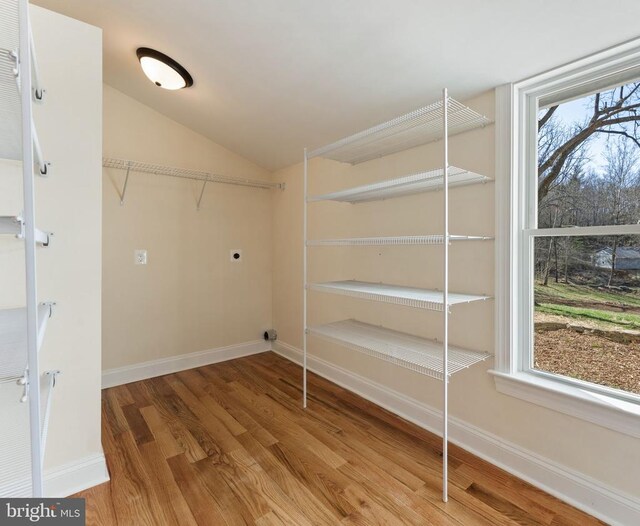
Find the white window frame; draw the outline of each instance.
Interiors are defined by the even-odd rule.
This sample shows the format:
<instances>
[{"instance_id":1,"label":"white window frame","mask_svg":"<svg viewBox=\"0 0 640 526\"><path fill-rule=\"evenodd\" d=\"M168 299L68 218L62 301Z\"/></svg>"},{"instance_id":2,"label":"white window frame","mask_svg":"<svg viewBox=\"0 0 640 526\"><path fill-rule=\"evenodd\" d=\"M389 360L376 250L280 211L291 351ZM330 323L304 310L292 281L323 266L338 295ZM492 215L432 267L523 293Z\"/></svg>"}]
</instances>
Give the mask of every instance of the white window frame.
<instances>
[{"instance_id":1,"label":"white window frame","mask_svg":"<svg viewBox=\"0 0 640 526\"><path fill-rule=\"evenodd\" d=\"M532 226L536 225L537 206L527 206L529 202L537 203L537 131L538 107L549 101L583 96L592 89L602 89L622 84L633 77L640 78L640 39L638 39L517 83L500 86L496 91L496 346L495 367L492 371L498 391L640 438L640 404L634 395L627 395L617 390L552 374L531 370L529 360L533 332L532 299ZM640 225L619 227L584 227L571 229L572 235L610 235L617 232L640 234ZM535 234L554 234L557 229L536 229Z\"/></svg>"}]
</instances>

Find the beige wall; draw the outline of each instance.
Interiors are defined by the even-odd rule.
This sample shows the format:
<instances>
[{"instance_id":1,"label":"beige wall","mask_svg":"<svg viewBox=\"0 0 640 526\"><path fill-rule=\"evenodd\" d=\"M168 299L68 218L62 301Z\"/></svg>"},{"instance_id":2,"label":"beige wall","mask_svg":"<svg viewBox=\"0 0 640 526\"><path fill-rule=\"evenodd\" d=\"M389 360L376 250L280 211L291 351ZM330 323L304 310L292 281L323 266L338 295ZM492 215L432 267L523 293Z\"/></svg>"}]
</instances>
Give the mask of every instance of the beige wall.
<instances>
[{"instance_id":1,"label":"beige wall","mask_svg":"<svg viewBox=\"0 0 640 526\"><path fill-rule=\"evenodd\" d=\"M52 162L52 175L47 178L36 177L36 216L39 227L56 233L51 247L37 249L39 301L52 300L57 302L41 351L41 370L60 369L62 373L55 388L45 460L46 472L103 454L100 439L101 311L101 243L102 55L101 30L38 7L31 7L34 38L42 81L46 89L46 103L34 106L35 120L45 157ZM24 304L24 245L3 235L0 264L0 301L3 307ZM22 179L20 164L3 162L0 166L0 213L16 214L22 210Z\"/></svg>"},{"instance_id":2,"label":"beige wall","mask_svg":"<svg viewBox=\"0 0 640 526\"><path fill-rule=\"evenodd\" d=\"M515 444L633 495L639 494L637 475L640 471L640 440L498 393L487 370L494 366L491 360L455 375L450 384L450 409L453 416ZM287 182L287 192L273 194L274 234L274 326L278 329L280 340L298 348L302 347L302 165L296 165L274 173L274 179ZM317 203L309 205L309 238L440 233L442 228L442 193L430 193L382 202L361 204ZM440 288L442 272L441 247L374 247L320 248L310 248L309 282L336 279L355 279ZM433 338L441 337L442 314L432 312L310 292L309 324L317 324L352 317L363 321ZM310 162L309 191L314 194L437 167L441 164L441 142L352 167L329 161L315 159ZM442 407L441 383L314 338L309 337L309 353L437 408ZM450 285L452 291L494 294L494 242L452 245ZM451 192L450 233L455 234L494 235L494 184L454 188ZM451 319L451 344L493 352L494 301L454 307ZM452 164L494 177L494 126L451 138L450 157ZM494 96L491 92L469 102L471 106L489 116L494 115Z\"/></svg>"},{"instance_id":3,"label":"beige wall","mask_svg":"<svg viewBox=\"0 0 640 526\"><path fill-rule=\"evenodd\" d=\"M103 217L103 369L111 369L260 339L264 328L271 328L271 190L216 184L207 184L200 211L195 210L201 183L154 175L131 173L124 206L120 206L119 192L124 181L124 172L104 168ZM105 84L104 89L104 155L165 165L209 171L231 176L270 180L268 172ZM148 266L134 266L134 249L147 249ZM241 248L243 255L242 263L231 263L229 251ZM190 96L189 92L167 92L167 97Z\"/></svg>"}]
</instances>

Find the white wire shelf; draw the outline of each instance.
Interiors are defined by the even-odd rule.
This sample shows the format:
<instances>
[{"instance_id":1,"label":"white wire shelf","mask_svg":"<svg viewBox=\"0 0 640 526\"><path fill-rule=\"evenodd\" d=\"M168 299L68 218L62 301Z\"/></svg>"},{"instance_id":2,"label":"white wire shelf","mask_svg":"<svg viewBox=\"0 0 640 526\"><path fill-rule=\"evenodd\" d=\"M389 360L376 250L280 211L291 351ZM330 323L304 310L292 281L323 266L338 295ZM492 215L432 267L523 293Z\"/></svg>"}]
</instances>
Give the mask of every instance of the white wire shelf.
<instances>
[{"instance_id":1,"label":"white wire shelf","mask_svg":"<svg viewBox=\"0 0 640 526\"><path fill-rule=\"evenodd\" d=\"M103 167L108 168L112 168L126 171L175 177L196 180L203 182L219 183L243 186L266 189L283 189L283 183L275 183L251 179L238 178L210 173L202 171L164 166L137 161L113 158L103 158Z\"/></svg>"},{"instance_id":2,"label":"white wire shelf","mask_svg":"<svg viewBox=\"0 0 640 526\"><path fill-rule=\"evenodd\" d=\"M31 471L29 404L19 402L23 392L23 387L11 382L0 385L0 406L2 410L2 426L0 426L0 498L15 497L32 497ZM41 392L40 396L41 414L41 442L44 451L46 443L49 419L51 411L53 389L59 371L46 371L41 378Z\"/></svg>"},{"instance_id":3,"label":"white wire shelf","mask_svg":"<svg viewBox=\"0 0 640 526\"><path fill-rule=\"evenodd\" d=\"M443 345L439 342L353 320L345 320L323 325L309 327L309 332L321 338L344 346L351 349L436 379L443 380ZM467 350L449 345L448 354L448 377L488 358L488 353Z\"/></svg>"},{"instance_id":4,"label":"white wire shelf","mask_svg":"<svg viewBox=\"0 0 640 526\"><path fill-rule=\"evenodd\" d=\"M16 81L16 60L12 49L0 48L0 159L22 160L21 132L22 124L21 103L19 90Z\"/></svg>"},{"instance_id":5,"label":"white wire shelf","mask_svg":"<svg viewBox=\"0 0 640 526\"><path fill-rule=\"evenodd\" d=\"M314 150L308 154L308 158L319 157L355 164L395 153L440 139L443 135L443 99L432 104ZM454 99L448 98L448 136L486 126L491 123L491 120Z\"/></svg>"},{"instance_id":6,"label":"white wire shelf","mask_svg":"<svg viewBox=\"0 0 640 526\"><path fill-rule=\"evenodd\" d=\"M24 239L25 233L25 228L24 219L20 216L0 216L0 235L14 235L19 239ZM35 233L36 235L36 243L42 246L48 246L50 242L50 238L51 234L42 230L36 229Z\"/></svg>"},{"instance_id":7,"label":"white wire shelf","mask_svg":"<svg viewBox=\"0 0 640 526\"><path fill-rule=\"evenodd\" d=\"M8 49L17 49L19 44L19 3L15 0L0 0L0 47Z\"/></svg>"},{"instance_id":8,"label":"white wire shelf","mask_svg":"<svg viewBox=\"0 0 640 526\"><path fill-rule=\"evenodd\" d=\"M14 49L0 47L0 159L22 160L22 106L20 96L20 83L17 74L17 63ZM34 123L32 123L32 129L34 153L34 161L37 165L41 175L47 175L49 168L49 164L44 158L40 143ZM42 88L38 87L36 92L43 94Z\"/></svg>"},{"instance_id":9,"label":"white wire shelf","mask_svg":"<svg viewBox=\"0 0 640 526\"><path fill-rule=\"evenodd\" d=\"M444 235L426 235L422 236L406 236L372 237L347 238L307 240L307 246L373 246L396 245L440 245L444 244ZM473 236L451 235L449 237L450 242L469 241L483 241L495 239L493 237L481 236Z\"/></svg>"},{"instance_id":10,"label":"white wire shelf","mask_svg":"<svg viewBox=\"0 0 640 526\"><path fill-rule=\"evenodd\" d=\"M440 311L444 310L443 292L441 291L394 285L378 283L364 282L351 280L309 284L309 287L313 290L370 300L407 306L417 308ZM450 292L448 306L489 299L491 296L454 293Z\"/></svg>"},{"instance_id":11,"label":"white wire shelf","mask_svg":"<svg viewBox=\"0 0 640 526\"><path fill-rule=\"evenodd\" d=\"M0 498L15 497L32 497L31 474L30 430L29 419L29 404L19 403L24 388L13 383L0 384L0 406L2 410L2 424L0 428Z\"/></svg>"},{"instance_id":12,"label":"white wire shelf","mask_svg":"<svg viewBox=\"0 0 640 526\"><path fill-rule=\"evenodd\" d=\"M433 170L409 175L393 179L360 186L349 189L308 197L308 202L329 201L356 203L380 200L433 191L443 190L444 180L444 170L441 168ZM486 176L460 168L449 167L449 187L461 186L488 182L494 180Z\"/></svg>"},{"instance_id":13,"label":"white wire shelf","mask_svg":"<svg viewBox=\"0 0 640 526\"><path fill-rule=\"evenodd\" d=\"M12 382L24 377L27 366L27 320L26 307L8 309L0 309L0 383ZM48 302L38 305L38 333L37 338L38 350L42 346L48 320L52 314L54 303Z\"/></svg>"}]
</instances>

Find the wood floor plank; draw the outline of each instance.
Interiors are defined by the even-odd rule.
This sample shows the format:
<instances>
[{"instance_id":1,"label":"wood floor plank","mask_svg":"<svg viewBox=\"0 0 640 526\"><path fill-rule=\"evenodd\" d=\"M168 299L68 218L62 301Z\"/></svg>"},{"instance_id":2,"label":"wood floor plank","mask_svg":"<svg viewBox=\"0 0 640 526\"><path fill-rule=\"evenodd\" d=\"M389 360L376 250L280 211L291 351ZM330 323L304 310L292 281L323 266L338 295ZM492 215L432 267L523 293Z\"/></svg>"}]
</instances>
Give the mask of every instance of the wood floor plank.
<instances>
[{"instance_id":1,"label":"wood floor plank","mask_svg":"<svg viewBox=\"0 0 640 526\"><path fill-rule=\"evenodd\" d=\"M122 407L128 405L134 404L135 400L130 391L129 390L127 385L120 385L114 387L110 389L110 393L114 396L118 403Z\"/></svg>"},{"instance_id":2,"label":"wood floor plank","mask_svg":"<svg viewBox=\"0 0 640 526\"><path fill-rule=\"evenodd\" d=\"M465 490L453 484L449 484L447 504L442 501L442 476L426 475L426 484L415 493L430 507L438 509L448 516L464 526L512 526L516 524L510 518L503 516L497 516L495 510L481 501L473 499Z\"/></svg>"},{"instance_id":3,"label":"wood floor plank","mask_svg":"<svg viewBox=\"0 0 640 526\"><path fill-rule=\"evenodd\" d=\"M200 401L209 411L213 413L216 417L232 435L237 436L244 433L248 430L224 409L220 404L207 394L199 398Z\"/></svg>"},{"instance_id":4,"label":"wood floor plank","mask_svg":"<svg viewBox=\"0 0 640 526\"><path fill-rule=\"evenodd\" d=\"M322 460L335 468L340 466L347 461L317 438L309 433L303 428L296 424L294 420L282 414L281 407L267 397L257 395L237 382L233 382L235 392L231 394L237 400L245 403L256 409L253 414L256 419L260 419L265 425L267 420L279 425L278 430L278 434L284 434L308 449Z\"/></svg>"},{"instance_id":5,"label":"wood floor plank","mask_svg":"<svg viewBox=\"0 0 640 526\"><path fill-rule=\"evenodd\" d=\"M501 515L507 517L518 524L526 526L531 526L539 524L549 524L547 523L541 523L522 509L512 502L475 483L465 490L465 491L477 500L481 501L493 509Z\"/></svg>"},{"instance_id":6,"label":"wood floor plank","mask_svg":"<svg viewBox=\"0 0 640 526\"><path fill-rule=\"evenodd\" d=\"M526 512L530 516L537 519L542 524L550 524L555 517L556 513L538 501L530 498L527 494L507 485L497 482L483 472L476 471L468 474L474 480L474 484L479 484L486 488L491 487L502 497Z\"/></svg>"},{"instance_id":7,"label":"wood floor plank","mask_svg":"<svg viewBox=\"0 0 640 526\"><path fill-rule=\"evenodd\" d=\"M305 411L301 406L301 368L272 353L265 353L104 390L102 398L103 444L112 481L77 495L87 499L87 525L284 526L384 525L439 526L589 526L603 523L455 446L450 447L449 502L441 501L441 439L316 375L309 373L309 405Z\"/></svg>"},{"instance_id":8,"label":"wood floor plank","mask_svg":"<svg viewBox=\"0 0 640 526\"><path fill-rule=\"evenodd\" d=\"M413 491L402 483L391 476L382 468L362 458L351 458L347 465L341 467L340 471L346 474L355 482L360 484L364 487L371 488L371 487L382 488L385 495L400 503L404 506L417 512L427 524L435 526L460 526L459 522L449 517L436 506L425 502Z\"/></svg>"},{"instance_id":9,"label":"wood floor plank","mask_svg":"<svg viewBox=\"0 0 640 526\"><path fill-rule=\"evenodd\" d=\"M172 377L180 380L183 384L188 386L189 390L197 397L200 398L207 395L206 391L204 391L204 387L209 384L207 379L199 369L188 369L190 370L181 371L168 377L170 385Z\"/></svg>"},{"instance_id":10,"label":"wood floor plank","mask_svg":"<svg viewBox=\"0 0 640 526\"><path fill-rule=\"evenodd\" d=\"M133 404L122 407L122 410L137 444L140 445L153 441L154 437L147 425L137 405Z\"/></svg>"},{"instance_id":11,"label":"wood floor plank","mask_svg":"<svg viewBox=\"0 0 640 526\"><path fill-rule=\"evenodd\" d=\"M283 521L283 519L278 516L277 513L271 511L256 521L256 526L287 526L288 523Z\"/></svg>"},{"instance_id":12,"label":"wood floor plank","mask_svg":"<svg viewBox=\"0 0 640 526\"><path fill-rule=\"evenodd\" d=\"M219 419L200 400L195 394L191 392L179 378L168 381L173 389L183 401L189 409L197 418L200 423L207 431L209 435L213 438L220 449L225 452L229 452L241 447L240 444Z\"/></svg>"},{"instance_id":13,"label":"wood floor plank","mask_svg":"<svg viewBox=\"0 0 640 526\"><path fill-rule=\"evenodd\" d=\"M146 388L146 382L135 382L126 385L130 394L138 408L146 407L152 404L151 400L152 398Z\"/></svg>"},{"instance_id":14,"label":"wood floor plank","mask_svg":"<svg viewBox=\"0 0 640 526\"><path fill-rule=\"evenodd\" d=\"M516 495L518 499L526 499L550 513L554 516L554 521L558 522L563 518L566 522L586 526L604 525L604 523L593 517L586 516L580 511L524 481L512 476L505 471L482 460L474 457L454 446L454 453L467 460L457 470L472 479L479 482L488 487L492 486L500 489L500 493L504 493L503 488L507 488L506 492Z\"/></svg>"},{"instance_id":15,"label":"wood floor plank","mask_svg":"<svg viewBox=\"0 0 640 526\"><path fill-rule=\"evenodd\" d=\"M135 516L136 524L153 526L159 524L171 524L160 506L159 499L152 486L147 469L145 466L134 439L129 430L114 436L110 433L103 433L103 442L107 457L109 470L112 480L118 480L117 485L111 482L110 486L113 504L118 524L130 524L131 518Z\"/></svg>"},{"instance_id":16,"label":"wood floor plank","mask_svg":"<svg viewBox=\"0 0 640 526\"><path fill-rule=\"evenodd\" d=\"M113 497L111 491L111 486L108 482L86 490L83 494L86 500L86 516L92 518L92 523L98 526L110 526L118 524L114 507Z\"/></svg>"},{"instance_id":17,"label":"wood floor plank","mask_svg":"<svg viewBox=\"0 0 640 526\"><path fill-rule=\"evenodd\" d=\"M233 389L226 380L225 380L219 375L217 367L218 364L200 367L198 371L206 380L208 385L214 387L216 392L225 393L230 391ZM211 394L210 390L205 388L208 386L203 386L203 388L207 393Z\"/></svg>"},{"instance_id":18,"label":"wood floor plank","mask_svg":"<svg viewBox=\"0 0 640 526\"><path fill-rule=\"evenodd\" d=\"M395 514L390 510L385 508L377 503L370 493L369 495L361 486L354 484L347 487L344 493L346 499L356 508L357 512L358 522L360 522L362 516L366 520L366 524L372 525L390 525L394 524L401 525L410 525L414 523L408 521L405 516ZM349 524L349 516L344 523Z\"/></svg>"},{"instance_id":19,"label":"wood floor plank","mask_svg":"<svg viewBox=\"0 0 640 526\"><path fill-rule=\"evenodd\" d=\"M118 400L116 393L111 390L106 390L101 401L103 425L105 422L109 425L109 429L112 434L117 435L128 430L129 426Z\"/></svg>"},{"instance_id":20,"label":"wood floor plank","mask_svg":"<svg viewBox=\"0 0 640 526\"><path fill-rule=\"evenodd\" d=\"M215 445L207 436L194 415L188 409L175 392L162 378L155 378L145 382L154 396L154 405L168 426L177 443L184 449L186 455L191 463L207 457L208 453Z\"/></svg>"},{"instance_id":21,"label":"wood floor plank","mask_svg":"<svg viewBox=\"0 0 640 526\"><path fill-rule=\"evenodd\" d=\"M208 387L209 396L236 420L253 436L262 444L266 446L272 445L278 441L267 429L263 427L250 415L241 407L236 402L230 395L231 389L224 392Z\"/></svg>"},{"instance_id":22,"label":"wood floor plank","mask_svg":"<svg viewBox=\"0 0 640 526\"><path fill-rule=\"evenodd\" d=\"M216 498L199 479L196 471L192 464L190 464L185 456L181 454L167 459L167 462L172 472L173 477L180 489L196 521L199 526L219 525L223 526L228 524L221 513L220 506Z\"/></svg>"},{"instance_id":23,"label":"wood floor plank","mask_svg":"<svg viewBox=\"0 0 640 526\"><path fill-rule=\"evenodd\" d=\"M178 486L164 454L159 445L155 442L143 443L139 448L153 487L158 497L159 502L164 511L165 515L171 524L190 526L196 525L197 523L189 507L184 498L181 488Z\"/></svg>"},{"instance_id":24,"label":"wood floor plank","mask_svg":"<svg viewBox=\"0 0 640 526\"><path fill-rule=\"evenodd\" d=\"M288 496L314 518L314 523L331 525L336 523L337 515L319 499L315 496L312 490L304 485L285 468L270 451L248 434L239 437L245 449L255 460L260 468L274 484L278 486L281 492Z\"/></svg>"},{"instance_id":25,"label":"wood floor plank","mask_svg":"<svg viewBox=\"0 0 640 526\"><path fill-rule=\"evenodd\" d=\"M217 501L221 515L230 526L236 526L251 525L255 523L255 519L264 515L268 512L268 508L259 494L254 499L251 491L235 491L240 488L247 487L247 483L238 471L228 464L228 457L216 458L209 457L191 465L195 470L200 481ZM226 464L237 479L230 481L224 474Z\"/></svg>"},{"instance_id":26,"label":"wood floor plank","mask_svg":"<svg viewBox=\"0 0 640 526\"><path fill-rule=\"evenodd\" d=\"M316 457L303 448L294 448L283 442L279 442L267 448L275 459L281 465L298 480L312 491L316 498L332 511L337 518L341 519L356 511L347 501L344 497L344 491L352 481L337 469L318 461Z\"/></svg>"},{"instance_id":27,"label":"wood floor plank","mask_svg":"<svg viewBox=\"0 0 640 526\"><path fill-rule=\"evenodd\" d=\"M176 439L171 432L167 423L163 420L155 406L148 406L139 410L153 435L165 458L169 458L176 455L186 452L186 448L179 445ZM202 459L206 456L202 453Z\"/></svg>"},{"instance_id":28,"label":"wood floor plank","mask_svg":"<svg viewBox=\"0 0 640 526\"><path fill-rule=\"evenodd\" d=\"M270 462L268 458L266 448L248 433L239 437L246 451L251 457L253 461L244 463L239 462L238 466L251 481L252 485L261 493L277 516L291 524L301 524L305 525L318 524L330 524L325 521L325 513L321 512L308 518L305 514L309 511L313 511L316 507L316 503L308 499L304 492L300 493L299 488L282 474L283 467L277 467L273 470L269 468Z\"/></svg>"}]
</instances>

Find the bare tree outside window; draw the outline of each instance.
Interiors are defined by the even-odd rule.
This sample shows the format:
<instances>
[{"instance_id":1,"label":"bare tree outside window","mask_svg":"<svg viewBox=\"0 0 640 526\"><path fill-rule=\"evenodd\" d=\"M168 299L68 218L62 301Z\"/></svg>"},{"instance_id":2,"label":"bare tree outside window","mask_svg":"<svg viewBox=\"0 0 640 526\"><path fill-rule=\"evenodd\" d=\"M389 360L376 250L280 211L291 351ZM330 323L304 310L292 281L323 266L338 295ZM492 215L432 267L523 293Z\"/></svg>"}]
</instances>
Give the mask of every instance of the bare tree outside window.
<instances>
[{"instance_id":1,"label":"bare tree outside window","mask_svg":"<svg viewBox=\"0 0 640 526\"><path fill-rule=\"evenodd\" d=\"M640 394L640 236L615 233L609 236L570 236L536 237L534 244L535 283L534 288L535 316L533 368ZM540 110L538 124L538 228L562 228L640 224L640 81Z\"/></svg>"}]
</instances>

